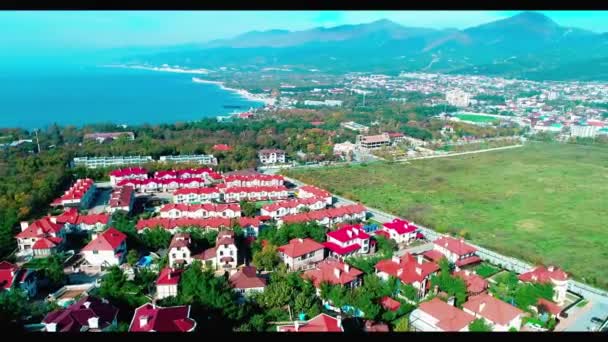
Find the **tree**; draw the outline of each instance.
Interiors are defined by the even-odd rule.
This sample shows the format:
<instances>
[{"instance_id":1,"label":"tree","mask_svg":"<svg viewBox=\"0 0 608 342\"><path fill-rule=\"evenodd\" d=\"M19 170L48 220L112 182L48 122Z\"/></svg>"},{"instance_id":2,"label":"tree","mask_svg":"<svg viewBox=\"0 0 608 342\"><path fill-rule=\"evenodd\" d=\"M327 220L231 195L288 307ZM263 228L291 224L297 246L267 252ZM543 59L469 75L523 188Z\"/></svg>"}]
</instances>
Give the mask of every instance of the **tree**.
<instances>
[{"instance_id":1,"label":"tree","mask_svg":"<svg viewBox=\"0 0 608 342\"><path fill-rule=\"evenodd\" d=\"M281 260L278 254L276 245L267 244L262 250L258 252L253 255L253 263L258 269L263 270L274 270Z\"/></svg>"},{"instance_id":2,"label":"tree","mask_svg":"<svg viewBox=\"0 0 608 342\"><path fill-rule=\"evenodd\" d=\"M401 288L401 293L407 298L411 300L417 300L418 298L418 291L413 285L409 284L402 284L400 290Z\"/></svg>"},{"instance_id":3,"label":"tree","mask_svg":"<svg viewBox=\"0 0 608 342\"><path fill-rule=\"evenodd\" d=\"M147 229L142 235L142 241L146 247L153 250L157 250L167 248L171 239L171 233L161 228L155 228L153 229Z\"/></svg>"},{"instance_id":4,"label":"tree","mask_svg":"<svg viewBox=\"0 0 608 342\"><path fill-rule=\"evenodd\" d=\"M138 252L134 249L132 249L128 252L127 257L127 262L130 266L134 266L137 263L138 259Z\"/></svg>"},{"instance_id":5,"label":"tree","mask_svg":"<svg viewBox=\"0 0 608 342\"><path fill-rule=\"evenodd\" d=\"M469 331L474 332L490 332L493 330L492 329L491 325L487 324L483 318L477 318L469 324L468 329L469 327Z\"/></svg>"},{"instance_id":6,"label":"tree","mask_svg":"<svg viewBox=\"0 0 608 342\"><path fill-rule=\"evenodd\" d=\"M26 295L24 291L20 290L10 290L6 291L0 291L0 322L9 322L20 321L28 312L28 300Z\"/></svg>"},{"instance_id":7,"label":"tree","mask_svg":"<svg viewBox=\"0 0 608 342\"><path fill-rule=\"evenodd\" d=\"M253 217L256 216L257 210L255 203L245 201L241 201L240 204L241 211L243 216L249 217Z\"/></svg>"},{"instance_id":8,"label":"tree","mask_svg":"<svg viewBox=\"0 0 608 342\"><path fill-rule=\"evenodd\" d=\"M383 236L376 235L375 237L377 242L377 251L385 258L390 258L394 255L393 254L397 249L397 245L395 241L391 239L389 239Z\"/></svg>"},{"instance_id":9,"label":"tree","mask_svg":"<svg viewBox=\"0 0 608 342\"><path fill-rule=\"evenodd\" d=\"M396 332L408 332L409 330L409 320L407 316L405 316L396 321L396 322L393 330Z\"/></svg>"}]
</instances>

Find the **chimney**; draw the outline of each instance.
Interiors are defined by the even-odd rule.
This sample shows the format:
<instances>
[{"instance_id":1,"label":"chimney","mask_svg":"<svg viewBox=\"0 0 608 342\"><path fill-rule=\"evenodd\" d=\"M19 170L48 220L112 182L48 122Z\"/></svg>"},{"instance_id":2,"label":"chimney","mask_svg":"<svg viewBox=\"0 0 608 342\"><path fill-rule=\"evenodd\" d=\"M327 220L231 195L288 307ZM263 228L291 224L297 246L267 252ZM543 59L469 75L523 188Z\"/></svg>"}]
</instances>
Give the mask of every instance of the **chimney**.
<instances>
[{"instance_id":1,"label":"chimney","mask_svg":"<svg viewBox=\"0 0 608 342\"><path fill-rule=\"evenodd\" d=\"M400 261L399 257L395 255L393 255L392 260L394 263L399 263Z\"/></svg>"},{"instance_id":2,"label":"chimney","mask_svg":"<svg viewBox=\"0 0 608 342\"><path fill-rule=\"evenodd\" d=\"M27 221L23 221L20 223L21 227L21 231L23 231L29 227L29 223Z\"/></svg>"},{"instance_id":3,"label":"chimney","mask_svg":"<svg viewBox=\"0 0 608 342\"><path fill-rule=\"evenodd\" d=\"M337 318L337 326L340 328L342 328L342 319L341 315L338 315Z\"/></svg>"},{"instance_id":4,"label":"chimney","mask_svg":"<svg viewBox=\"0 0 608 342\"><path fill-rule=\"evenodd\" d=\"M352 233L353 235L352 231L348 230L346 232L349 238L352 238Z\"/></svg>"},{"instance_id":5,"label":"chimney","mask_svg":"<svg viewBox=\"0 0 608 342\"><path fill-rule=\"evenodd\" d=\"M336 278L339 278L340 276L340 269L338 268L334 268L334 274Z\"/></svg>"},{"instance_id":6,"label":"chimney","mask_svg":"<svg viewBox=\"0 0 608 342\"><path fill-rule=\"evenodd\" d=\"M300 325L298 321L294 321L294 327L296 332L297 332L299 331L299 327Z\"/></svg>"},{"instance_id":7,"label":"chimney","mask_svg":"<svg viewBox=\"0 0 608 342\"><path fill-rule=\"evenodd\" d=\"M465 275L468 276L470 275L470 270L464 270Z\"/></svg>"},{"instance_id":8,"label":"chimney","mask_svg":"<svg viewBox=\"0 0 608 342\"><path fill-rule=\"evenodd\" d=\"M484 303L483 301L481 304L480 302L479 308L479 312L481 313L485 307L486 305L485 301Z\"/></svg>"},{"instance_id":9,"label":"chimney","mask_svg":"<svg viewBox=\"0 0 608 342\"><path fill-rule=\"evenodd\" d=\"M302 238L298 238L298 242L301 243L303 243L303 239Z\"/></svg>"},{"instance_id":10,"label":"chimney","mask_svg":"<svg viewBox=\"0 0 608 342\"><path fill-rule=\"evenodd\" d=\"M553 272L554 270L554 266L549 266L548 269L549 272Z\"/></svg>"},{"instance_id":11,"label":"chimney","mask_svg":"<svg viewBox=\"0 0 608 342\"><path fill-rule=\"evenodd\" d=\"M171 279L172 270L170 269L167 275L167 278L170 279Z\"/></svg>"},{"instance_id":12,"label":"chimney","mask_svg":"<svg viewBox=\"0 0 608 342\"><path fill-rule=\"evenodd\" d=\"M57 218L55 217L50 217L50 221L55 224L57 223Z\"/></svg>"},{"instance_id":13,"label":"chimney","mask_svg":"<svg viewBox=\"0 0 608 342\"><path fill-rule=\"evenodd\" d=\"M91 302L87 301L86 302L85 301L83 305L87 310L90 306Z\"/></svg>"},{"instance_id":14,"label":"chimney","mask_svg":"<svg viewBox=\"0 0 608 342\"><path fill-rule=\"evenodd\" d=\"M449 305L454 306L455 304L455 298L456 297L452 296L448 298L447 303Z\"/></svg>"},{"instance_id":15,"label":"chimney","mask_svg":"<svg viewBox=\"0 0 608 342\"><path fill-rule=\"evenodd\" d=\"M418 264L420 264L421 265L423 261L423 257L422 254L420 254L417 256L417 260Z\"/></svg>"},{"instance_id":16,"label":"chimney","mask_svg":"<svg viewBox=\"0 0 608 342\"><path fill-rule=\"evenodd\" d=\"M537 280L537 276L536 275L532 275L531 279L533 280L531 281L536 281Z\"/></svg>"},{"instance_id":17,"label":"chimney","mask_svg":"<svg viewBox=\"0 0 608 342\"><path fill-rule=\"evenodd\" d=\"M448 243L447 240L444 244L444 247L447 248L448 247Z\"/></svg>"},{"instance_id":18,"label":"chimney","mask_svg":"<svg viewBox=\"0 0 608 342\"><path fill-rule=\"evenodd\" d=\"M88 319L88 325L90 329L98 329L99 327L98 322L99 324L99 318L97 317L92 317Z\"/></svg>"},{"instance_id":19,"label":"chimney","mask_svg":"<svg viewBox=\"0 0 608 342\"><path fill-rule=\"evenodd\" d=\"M397 277L401 276L402 272L403 274L403 269L401 268L397 270Z\"/></svg>"},{"instance_id":20,"label":"chimney","mask_svg":"<svg viewBox=\"0 0 608 342\"><path fill-rule=\"evenodd\" d=\"M350 270L350 265L345 263L344 266L344 271L348 273Z\"/></svg>"},{"instance_id":21,"label":"chimney","mask_svg":"<svg viewBox=\"0 0 608 342\"><path fill-rule=\"evenodd\" d=\"M422 272L421 268L417 267L416 266L415 270L418 275L421 275L422 273Z\"/></svg>"},{"instance_id":22,"label":"chimney","mask_svg":"<svg viewBox=\"0 0 608 342\"><path fill-rule=\"evenodd\" d=\"M98 238L96 237L99 236L95 233L92 233L91 238L92 241Z\"/></svg>"},{"instance_id":23,"label":"chimney","mask_svg":"<svg viewBox=\"0 0 608 342\"><path fill-rule=\"evenodd\" d=\"M140 328L142 328L146 325L148 324L148 316L144 315L143 315L141 316L140 316L139 320Z\"/></svg>"},{"instance_id":24,"label":"chimney","mask_svg":"<svg viewBox=\"0 0 608 342\"><path fill-rule=\"evenodd\" d=\"M50 323L46 324L46 331L49 332L56 332L56 328L57 324L55 323Z\"/></svg>"}]
</instances>

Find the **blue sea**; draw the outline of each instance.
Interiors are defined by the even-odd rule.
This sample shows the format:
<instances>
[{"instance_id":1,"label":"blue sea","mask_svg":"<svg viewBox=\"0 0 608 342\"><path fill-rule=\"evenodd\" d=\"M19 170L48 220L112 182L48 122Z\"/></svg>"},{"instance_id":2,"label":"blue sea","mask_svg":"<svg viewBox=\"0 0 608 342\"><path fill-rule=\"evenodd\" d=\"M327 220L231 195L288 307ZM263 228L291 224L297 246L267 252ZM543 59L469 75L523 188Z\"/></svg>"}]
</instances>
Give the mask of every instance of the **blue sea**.
<instances>
[{"instance_id":1,"label":"blue sea","mask_svg":"<svg viewBox=\"0 0 608 342\"><path fill-rule=\"evenodd\" d=\"M222 89L216 84L193 83L192 77L205 78L205 75L199 75L121 68L99 67L62 68L5 70L0 70L0 128L9 128L42 129L53 123L79 126L95 123L107 123L133 125L184 122L233 113L235 110L244 111L252 107L261 107L263 103L250 101L232 92ZM242 106L239 108L224 108L224 106Z\"/></svg>"}]
</instances>

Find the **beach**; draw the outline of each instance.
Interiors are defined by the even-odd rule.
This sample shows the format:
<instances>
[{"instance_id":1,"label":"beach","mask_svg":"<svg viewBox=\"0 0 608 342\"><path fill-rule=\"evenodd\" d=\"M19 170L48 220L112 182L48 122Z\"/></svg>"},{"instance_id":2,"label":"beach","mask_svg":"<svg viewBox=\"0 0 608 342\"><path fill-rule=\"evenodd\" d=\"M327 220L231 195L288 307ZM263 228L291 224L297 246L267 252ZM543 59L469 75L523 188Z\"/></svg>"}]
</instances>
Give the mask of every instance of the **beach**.
<instances>
[{"instance_id":1,"label":"beach","mask_svg":"<svg viewBox=\"0 0 608 342\"><path fill-rule=\"evenodd\" d=\"M262 102L266 105L273 105L276 101L275 99L268 96L263 95L259 95L253 94L245 90L241 89L230 88L225 86L224 82L218 81L214 81L201 79L193 76L192 81L195 83L211 84L215 84L219 86L223 90L229 91L233 92L246 99L250 101Z\"/></svg>"},{"instance_id":2,"label":"beach","mask_svg":"<svg viewBox=\"0 0 608 342\"><path fill-rule=\"evenodd\" d=\"M144 70L166 72L178 73L193 74L207 74L211 72L210 70L201 68L199 69L189 69L181 68L178 66L174 66L172 67L166 64L165 64L160 67L149 66L131 65L104 65L101 67L120 68L137 69Z\"/></svg>"}]
</instances>

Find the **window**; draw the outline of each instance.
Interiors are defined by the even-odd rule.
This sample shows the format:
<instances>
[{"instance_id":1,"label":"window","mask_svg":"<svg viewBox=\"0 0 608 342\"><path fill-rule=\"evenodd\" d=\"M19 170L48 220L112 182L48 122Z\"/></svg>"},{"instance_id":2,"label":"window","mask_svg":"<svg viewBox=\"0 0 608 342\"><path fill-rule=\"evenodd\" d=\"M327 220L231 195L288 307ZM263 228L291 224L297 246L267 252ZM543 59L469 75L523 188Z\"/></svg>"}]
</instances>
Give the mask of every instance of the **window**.
<instances>
[{"instance_id":1,"label":"window","mask_svg":"<svg viewBox=\"0 0 608 342\"><path fill-rule=\"evenodd\" d=\"M176 258L176 254L174 252L172 255L172 258Z\"/></svg>"},{"instance_id":2,"label":"window","mask_svg":"<svg viewBox=\"0 0 608 342\"><path fill-rule=\"evenodd\" d=\"M220 251L219 254L221 256L223 256L223 251Z\"/></svg>"},{"instance_id":3,"label":"window","mask_svg":"<svg viewBox=\"0 0 608 342\"><path fill-rule=\"evenodd\" d=\"M186 252L182 253L182 258L186 258L186 253L184 253Z\"/></svg>"},{"instance_id":4,"label":"window","mask_svg":"<svg viewBox=\"0 0 608 342\"><path fill-rule=\"evenodd\" d=\"M231 257L233 255L233 251L231 250L229 254L230 254Z\"/></svg>"},{"instance_id":5,"label":"window","mask_svg":"<svg viewBox=\"0 0 608 342\"><path fill-rule=\"evenodd\" d=\"M93 254L97 255L98 254L98 250L93 250Z\"/></svg>"}]
</instances>

